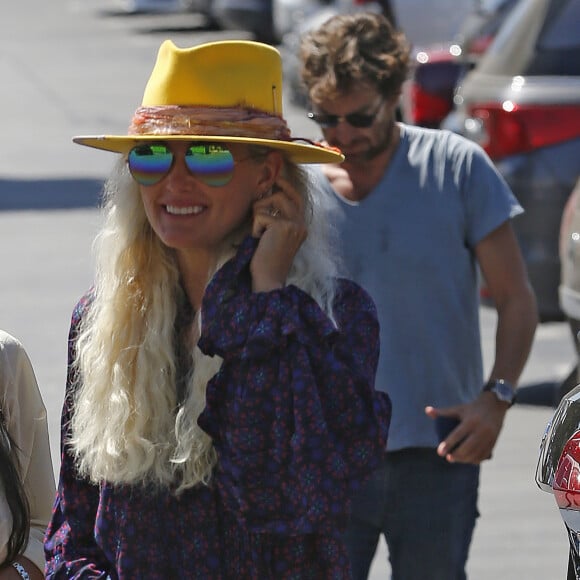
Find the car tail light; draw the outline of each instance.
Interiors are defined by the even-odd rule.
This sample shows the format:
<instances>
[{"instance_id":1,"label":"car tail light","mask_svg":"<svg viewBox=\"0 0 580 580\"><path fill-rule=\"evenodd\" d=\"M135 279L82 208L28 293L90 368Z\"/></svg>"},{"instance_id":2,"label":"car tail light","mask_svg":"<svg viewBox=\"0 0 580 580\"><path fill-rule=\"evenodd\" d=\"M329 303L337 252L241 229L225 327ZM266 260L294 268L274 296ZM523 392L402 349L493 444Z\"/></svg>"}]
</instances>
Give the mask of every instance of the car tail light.
<instances>
[{"instance_id":1,"label":"car tail light","mask_svg":"<svg viewBox=\"0 0 580 580\"><path fill-rule=\"evenodd\" d=\"M560 457L552 485L555 499L557 504L560 509L569 509L580 510L580 431L576 431L570 438L565 445Z\"/></svg>"},{"instance_id":2,"label":"car tail light","mask_svg":"<svg viewBox=\"0 0 580 580\"><path fill-rule=\"evenodd\" d=\"M443 119L451 110L453 106L453 95L456 84L461 72L461 64L450 55L443 57L438 55L436 60L429 60L422 64L418 64L414 72L410 92L410 119L412 123L423 126L438 127ZM428 59L433 58L426 53L422 53Z\"/></svg>"},{"instance_id":3,"label":"car tail light","mask_svg":"<svg viewBox=\"0 0 580 580\"><path fill-rule=\"evenodd\" d=\"M419 83L413 82L410 95L411 101L411 107L410 116L413 124L428 127L438 127L441 122L450 111L452 107L452 101L450 98L427 92Z\"/></svg>"},{"instance_id":4,"label":"car tail light","mask_svg":"<svg viewBox=\"0 0 580 580\"><path fill-rule=\"evenodd\" d=\"M493 40L495 36L487 34L479 37L470 42L468 46L464 48L464 52L470 55L483 55Z\"/></svg>"},{"instance_id":5,"label":"car tail light","mask_svg":"<svg viewBox=\"0 0 580 580\"><path fill-rule=\"evenodd\" d=\"M468 110L468 117L465 122L465 131L468 136L482 145L492 159L497 160L507 156L526 152L575 138L580 136L580 105L543 106L539 105L519 105L506 100L502 105L496 103L470 106Z\"/></svg>"}]
</instances>

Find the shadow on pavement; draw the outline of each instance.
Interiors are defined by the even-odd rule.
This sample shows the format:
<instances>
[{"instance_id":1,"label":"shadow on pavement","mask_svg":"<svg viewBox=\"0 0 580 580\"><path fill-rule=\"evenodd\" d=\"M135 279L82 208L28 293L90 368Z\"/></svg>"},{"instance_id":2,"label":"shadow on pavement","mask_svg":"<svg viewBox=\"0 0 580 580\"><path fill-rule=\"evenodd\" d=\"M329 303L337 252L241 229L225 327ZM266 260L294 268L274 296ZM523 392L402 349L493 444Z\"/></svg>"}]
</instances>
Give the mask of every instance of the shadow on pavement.
<instances>
[{"instance_id":1,"label":"shadow on pavement","mask_svg":"<svg viewBox=\"0 0 580 580\"><path fill-rule=\"evenodd\" d=\"M125 18L132 22L133 31L137 33L148 34L155 34L209 32L218 31L220 28L217 23L212 20L210 16L190 11L176 10L177 11L160 12L143 10L131 11L104 9L97 12L101 17L108 18Z\"/></svg>"},{"instance_id":2,"label":"shadow on pavement","mask_svg":"<svg viewBox=\"0 0 580 580\"><path fill-rule=\"evenodd\" d=\"M560 383L555 381L536 383L527 385L523 385L518 388L515 403L519 405L529 405L540 406L555 407L559 401L559 397Z\"/></svg>"},{"instance_id":3,"label":"shadow on pavement","mask_svg":"<svg viewBox=\"0 0 580 580\"><path fill-rule=\"evenodd\" d=\"M562 398L578 384L578 370L575 365L563 380L559 381L549 381L521 386L517 390L515 403L527 405L546 406L556 408L560 402Z\"/></svg>"},{"instance_id":4,"label":"shadow on pavement","mask_svg":"<svg viewBox=\"0 0 580 580\"><path fill-rule=\"evenodd\" d=\"M53 210L87 208L99 206L103 181L96 179L79 179L72 179L16 180L6 179L0 179L0 211L13 210Z\"/></svg>"}]
</instances>

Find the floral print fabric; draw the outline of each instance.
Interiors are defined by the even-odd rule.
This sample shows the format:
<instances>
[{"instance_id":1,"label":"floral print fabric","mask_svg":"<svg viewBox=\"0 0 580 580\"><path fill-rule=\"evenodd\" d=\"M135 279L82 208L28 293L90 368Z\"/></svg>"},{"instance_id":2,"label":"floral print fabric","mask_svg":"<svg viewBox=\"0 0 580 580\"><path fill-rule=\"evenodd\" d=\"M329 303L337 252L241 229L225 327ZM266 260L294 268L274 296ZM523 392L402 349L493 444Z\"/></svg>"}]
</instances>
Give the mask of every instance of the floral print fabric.
<instances>
[{"instance_id":1,"label":"floral print fabric","mask_svg":"<svg viewBox=\"0 0 580 580\"><path fill-rule=\"evenodd\" d=\"M212 438L219 458L210 487L200 485L177 496L169 492L109 484L93 485L78 476L66 444L63 448L59 488L45 543L48 578L193 579L349 579L350 570L342 537L351 495L378 464L385 448L391 409L388 396L373 389L379 349L376 313L373 302L361 288L348 280L339 280L334 305L334 323L310 296L293 285L268 293L252 293L249 265L257 240L247 237L235 257L218 272L208 287L202 305L203 326L199 346L207 354L223 357L222 369L208 382L206 407L198 423ZM62 438L67 439L74 377L71 365L78 325L87 306L87 296L78 303L72 318L69 360L69 376L62 421Z\"/></svg>"}]
</instances>

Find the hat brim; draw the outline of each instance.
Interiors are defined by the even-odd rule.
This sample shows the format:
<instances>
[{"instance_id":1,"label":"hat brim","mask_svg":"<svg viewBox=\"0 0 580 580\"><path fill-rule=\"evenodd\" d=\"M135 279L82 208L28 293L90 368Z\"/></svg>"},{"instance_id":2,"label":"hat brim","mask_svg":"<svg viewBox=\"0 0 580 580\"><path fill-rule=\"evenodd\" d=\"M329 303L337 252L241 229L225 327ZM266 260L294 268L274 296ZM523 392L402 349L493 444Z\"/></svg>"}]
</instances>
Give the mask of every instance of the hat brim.
<instances>
[{"instance_id":1,"label":"hat brim","mask_svg":"<svg viewBox=\"0 0 580 580\"><path fill-rule=\"evenodd\" d=\"M228 136L189 135L158 135L117 136L113 135L79 136L73 138L73 142L82 145L112 152L127 154L135 145L148 141L193 141L239 143L262 146L284 152L292 162L301 164L320 163L340 163L344 160L344 156L339 150L295 141L287 141Z\"/></svg>"}]
</instances>

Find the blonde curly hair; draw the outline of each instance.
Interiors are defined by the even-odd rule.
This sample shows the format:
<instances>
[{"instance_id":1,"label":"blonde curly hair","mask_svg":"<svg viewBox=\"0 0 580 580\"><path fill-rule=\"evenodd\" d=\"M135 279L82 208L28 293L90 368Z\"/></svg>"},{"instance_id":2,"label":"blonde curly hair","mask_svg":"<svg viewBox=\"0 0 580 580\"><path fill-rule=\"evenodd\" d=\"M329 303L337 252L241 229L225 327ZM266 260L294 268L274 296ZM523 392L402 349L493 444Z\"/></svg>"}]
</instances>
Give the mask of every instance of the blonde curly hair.
<instances>
[{"instance_id":1,"label":"blonde curly hair","mask_svg":"<svg viewBox=\"0 0 580 580\"><path fill-rule=\"evenodd\" d=\"M179 492L194 485L209 483L217 457L210 438L198 425L197 420L205 405L206 384L221 366L221 358L205 356L195 345L201 328L200 315L194 319L197 334L188 353L185 376L179 365L181 342L175 330L188 304L180 279L175 252L163 244L149 225L137 186L130 176L122 158L105 187L104 224L95 241L96 271L93 300L82 321L76 347L75 365L79 379L74 400L70 440L79 471L94 482L106 481L119 484L152 484ZM334 254L333 201L329 195L315 190L306 172L285 160L285 175L306 198L309 218L309 234L296 257L288 280L311 295L331 317L338 263ZM216 270L235 253L235 239L229 239L216 260ZM181 380L182 396L177 387Z\"/></svg>"}]
</instances>

